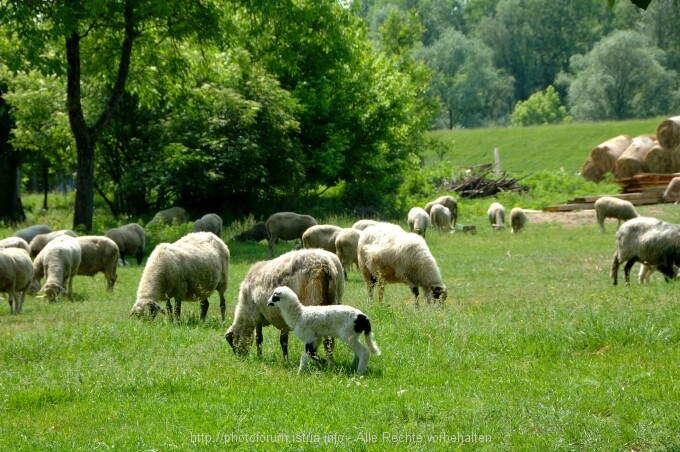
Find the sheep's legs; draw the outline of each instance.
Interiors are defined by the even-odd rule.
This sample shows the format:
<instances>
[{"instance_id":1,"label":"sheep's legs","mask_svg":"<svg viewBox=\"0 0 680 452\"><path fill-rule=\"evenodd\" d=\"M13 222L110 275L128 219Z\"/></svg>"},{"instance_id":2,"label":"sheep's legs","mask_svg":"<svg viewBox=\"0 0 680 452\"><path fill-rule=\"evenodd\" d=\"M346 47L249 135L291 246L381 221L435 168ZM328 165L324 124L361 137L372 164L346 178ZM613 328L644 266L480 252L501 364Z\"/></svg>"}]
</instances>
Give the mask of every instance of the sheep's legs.
<instances>
[{"instance_id":1,"label":"sheep's legs","mask_svg":"<svg viewBox=\"0 0 680 452\"><path fill-rule=\"evenodd\" d=\"M181 310L181 300L177 299L176 298L175 308L175 312L174 310L175 316L178 320L180 318Z\"/></svg>"},{"instance_id":2,"label":"sheep's legs","mask_svg":"<svg viewBox=\"0 0 680 452\"><path fill-rule=\"evenodd\" d=\"M630 273L631 269L638 259L637 257L632 257L634 258L629 259L624 266L625 283L629 283L630 281Z\"/></svg>"},{"instance_id":3,"label":"sheep's legs","mask_svg":"<svg viewBox=\"0 0 680 452\"><path fill-rule=\"evenodd\" d=\"M279 340L283 355L284 359L288 360L288 344L289 332L286 330L281 330L280 336ZM260 335L261 333L261 326L260 328Z\"/></svg>"},{"instance_id":4,"label":"sheep's legs","mask_svg":"<svg viewBox=\"0 0 680 452\"><path fill-rule=\"evenodd\" d=\"M333 337L325 337L323 340L326 358L329 364L332 365L334 364L334 352L335 338Z\"/></svg>"},{"instance_id":5,"label":"sheep's legs","mask_svg":"<svg viewBox=\"0 0 680 452\"><path fill-rule=\"evenodd\" d=\"M303 371L307 364L307 363L311 356L307 351L308 347L313 347L313 344L306 344L305 347L305 352L301 355L299 368L298 373L299 374Z\"/></svg>"},{"instance_id":6,"label":"sheep's legs","mask_svg":"<svg viewBox=\"0 0 680 452\"><path fill-rule=\"evenodd\" d=\"M224 293L220 294L220 308L221 316L223 323L226 319L226 301L224 295L222 294Z\"/></svg>"},{"instance_id":7,"label":"sheep's legs","mask_svg":"<svg viewBox=\"0 0 680 452\"><path fill-rule=\"evenodd\" d=\"M263 332L261 324L257 324L256 327L256 343L257 355L260 356L262 355Z\"/></svg>"},{"instance_id":8,"label":"sheep's legs","mask_svg":"<svg viewBox=\"0 0 680 452\"><path fill-rule=\"evenodd\" d=\"M611 266L611 270L610 274L613 281L613 285L617 285L618 281L618 271L620 263L619 260L618 256L618 252L615 252L612 262Z\"/></svg>"},{"instance_id":9,"label":"sheep's legs","mask_svg":"<svg viewBox=\"0 0 680 452\"><path fill-rule=\"evenodd\" d=\"M201 321L205 321L207 314L209 306L209 301L206 299L200 301L200 317Z\"/></svg>"}]
</instances>

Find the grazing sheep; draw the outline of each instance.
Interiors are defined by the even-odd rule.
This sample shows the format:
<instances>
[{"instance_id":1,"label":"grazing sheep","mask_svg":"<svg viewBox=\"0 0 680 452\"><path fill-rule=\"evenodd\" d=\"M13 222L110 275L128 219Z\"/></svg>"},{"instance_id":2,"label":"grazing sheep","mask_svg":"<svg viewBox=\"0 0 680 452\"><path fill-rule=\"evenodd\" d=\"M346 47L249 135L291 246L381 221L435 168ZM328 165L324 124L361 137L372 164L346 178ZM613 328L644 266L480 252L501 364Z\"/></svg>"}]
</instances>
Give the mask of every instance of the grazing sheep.
<instances>
[{"instance_id":1,"label":"grazing sheep","mask_svg":"<svg viewBox=\"0 0 680 452\"><path fill-rule=\"evenodd\" d=\"M289 329L278 311L267 305L269 296L276 287L283 285L290 287L304 305L329 305L341 303L344 292L344 280L342 276L342 265L335 254L320 249L300 249L285 253L275 259L257 262L251 266L239 289L238 301L235 310L233 323L224 335L235 354L246 355L251 347L255 330L257 354L261 356L263 338L262 327L272 325L280 330L280 343L284 358L288 356L287 346ZM327 341L325 345L327 358L332 359L333 341Z\"/></svg>"},{"instance_id":2,"label":"grazing sheep","mask_svg":"<svg viewBox=\"0 0 680 452\"><path fill-rule=\"evenodd\" d=\"M451 216L451 222L453 227L455 228L457 220L458 212L458 205L457 200L453 197L449 195L445 195L440 197L435 200L428 203L425 208L426 211L429 215L431 209L433 205L438 204L443 205L449 209Z\"/></svg>"},{"instance_id":3,"label":"grazing sheep","mask_svg":"<svg viewBox=\"0 0 680 452\"><path fill-rule=\"evenodd\" d=\"M233 240L240 241L240 242L251 241L257 242L268 239L268 235L266 226L266 222L262 221L256 223L249 229L233 237Z\"/></svg>"},{"instance_id":4,"label":"grazing sheep","mask_svg":"<svg viewBox=\"0 0 680 452\"><path fill-rule=\"evenodd\" d=\"M13 247L0 249L0 292L7 293L11 313L16 314L21 313L26 294L31 286L33 275L33 263L27 251L21 248Z\"/></svg>"},{"instance_id":5,"label":"grazing sheep","mask_svg":"<svg viewBox=\"0 0 680 452\"><path fill-rule=\"evenodd\" d=\"M13 236L0 240L0 248L19 248L24 250L28 253L30 253L30 250L28 242L22 238L17 236Z\"/></svg>"},{"instance_id":6,"label":"grazing sheep","mask_svg":"<svg viewBox=\"0 0 680 452\"><path fill-rule=\"evenodd\" d=\"M194 222L192 226L192 232L211 232L218 236L218 237L222 237L223 226L223 222L222 218L218 215L214 213L209 213L198 219Z\"/></svg>"},{"instance_id":7,"label":"grazing sheep","mask_svg":"<svg viewBox=\"0 0 680 452\"><path fill-rule=\"evenodd\" d=\"M49 233L36 235L29 243L29 253L31 258L34 259L46 245L48 243L55 238L59 236L66 235L74 238L78 236L74 231L70 230L58 230Z\"/></svg>"},{"instance_id":8,"label":"grazing sheep","mask_svg":"<svg viewBox=\"0 0 680 452\"><path fill-rule=\"evenodd\" d=\"M352 228L362 231L366 229L368 227L384 223L379 221L368 219L361 219L363 220L359 220L353 224Z\"/></svg>"},{"instance_id":9,"label":"grazing sheep","mask_svg":"<svg viewBox=\"0 0 680 452\"><path fill-rule=\"evenodd\" d=\"M274 257L274 245L278 243L279 239L284 241L297 239L301 239L303 234L308 228L317 224L317 222L313 217L292 212L280 212L272 215L266 220L266 225L269 241L269 258Z\"/></svg>"},{"instance_id":10,"label":"grazing sheep","mask_svg":"<svg viewBox=\"0 0 680 452\"><path fill-rule=\"evenodd\" d=\"M322 225L315 225L310 227L303 233L302 238L303 248L320 248L333 253L336 253L336 248L335 241L337 236L342 230L342 228L334 225L326 224Z\"/></svg>"},{"instance_id":11,"label":"grazing sheep","mask_svg":"<svg viewBox=\"0 0 680 452\"><path fill-rule=\"evenodd\" d=\"M676 267L680 259L680 225L667 223L652 217L637 217L624 222L616 233L616 250L613 257L610 274L615 286L618 282L618 271L620 264L625 262L624 269L625 281L630 283L630 271L635 262L639 261L651 268L645 269L644 273L655 269L661 272L667 281L676 277L677 271Z\"/></svg>"},{"instance_id":12,"label":"grazing sheep","mask_svg":"<svg viewBox=\"0 0 680 452\"><path fill-rule=\"evenodd\" d=\"M154 317L159 312L166 313L156 302L160 299L165 299L167 310L172 314L171 298L175 299L174 316L180 318L182 301L200 301L200 320L205 320L209 306L208 298L216 289L220 299L221 319L225 320L226 303L225 296L228 286L230 259L230 253L226 244L214 234L209 232L188 233L174 243L160 243L152 252L143 271L136 295L136 301L129 314L141 316L147 313Z\"/></svg>"},{"instance_id":13,"label":"grazing sheep","mask_svg":"<svg viewBox=\"0 0 680 452\"><path fill-rule=\"evenodd\" d=\"M453 228L451 222L451 213L448 208L441 204L434 204L431 208L429 215L430 215L430 220L434 229L440 232L452 232Z\"/></svg>"},{"instance_id":14,"label":"grazing sheep","mask_svg":"<svg viewBox=\"0 0 680 452\"><path fill-rule=\"evenodd\" d=\"M51 227L44 225L38 224L40 225L33 225L15 232L12 236L23 238L28 244L32 241L34 237L40 234L44 234L49 233L53 231Z\"/></svg>"},{"instance_id":15,"label":"grazing sheep","mask_svg":"<svg viewBox=\"0 0 680 452\"><path fill-rule=\"evenodd\" d=\"M157 212L147 225L147 227L156 226L160 226L171 225L173 224L178 225L183 224L187 222L187 214L185 209L181 207L172 207L167 209L163 210Z\"/></svg>"},{"instance_id":16,"label":"grazing sheep","mask_svg":"<svg viewBox=\"0 0 680 452\"><path fill-rule=\"evenodd\" d=\"M605 232L604 222L606 218L614 218L618 220L618 226L619 228L622 222L639 216L635 208L631 202L614 197L604 196L597 199L594 204L594 208L596 212L597 220L601 232Z\"/></svg>"},{"instance_id":17,"label":"grazing sheep","mask_svg":"<svg viewBox=\"0 0 680 452\"><path fill-rule=\"evenodd\" d=\"M82 259L81 249L77 239L66 234L63 234L50 241L40 252L33 261L34 274L33 275L33 288L39 288L42 277L46 276L46 281L40 292L45 294L50 302L55 301L58 296L62 294L70 295L72 292L72 286L73 280L77 273Z\"/></svg>"},{"instance_id":18,"label":"grazing sheep","mask_svg":"<svg viewBox=\"0 0 680 452\"><path fill-rule=\"evenodd\" d=\"M100 272L104 274L107 282L107 290L112 291L117 278L117 270L119 254L118 247L114 241L104 236L81 236L76 239L81 247L81 262L76 275L93 276Z\"/></svg>"},{"instance_id":19,"label":"grazing sheep","mask_svg":"<svg viewBox=\"0 0 680 452\"><path fill-rule=\"evenodd\" d=\"M376 283L378 284L378 300L382 302L385 284L402 282L408 285L415 297L415 303L418 304L419 286L425 291L427 301L431 302L435 299L443 303L447 296L447 290L442 281L441 275L435 260L423 238L415 234L405 232L391 226L374 226L367 229L361 234L358 244L358 264L368 291L369 298L373 298L373 290Z\"/></svg>"},{"instance_id":20,"label":"grazing sheep","mask_svg":"<svg viewBox=\"0 0 680 452\"><path fill-rule=\"evenodd\" d=\"M409 210L407 217L407 220L409 225L410 231L424 237L427 229L432 224L430 216L423 208L419 207L414 207Z\"/></svg>"},{"instance_id":21,"label":"grazing sheep","mask_svg":"<svg viewBox=\"0 0 680 452\"><path fill-rule=\"evenodd\" d=\"M670 180L661 198L664 203L670 202L672 198L677 198L680 194L680 177L675 177ZM677 204L680 202L680 198L674 202Z\"/></svg>"},{"instance_id":22,"label":"grazing sheep","mask_svg":"<svg viewBox=\"0 0 680 452\"><path fill-rule=\"evenodd\" d=\"M146 233L144 227L136 223L130 223L117 228L113 228L106 231L105 236L115 242L119 250L119 255L123 265L126 267L125 256L129 254L134 254L138 264L142 263L146 237Z\"/></svg>"},{"instance_id":23,"label":"grazing sheep","mask_svg":"<svg viewBox=\"0 0 680 452\"><path fill-rule=\"evenodd\" d=\"M368 365L370 354L380 355L380 351L373 337L372 328L369 318L361 311L353 307L345 305L317 306L305 306L301 303L293 290L288 287L284 286L275 289L272 295L268 300L268 305L278 308L287 326L305 345L305 349L301 356L298 374L303 371L310 357L314 356L322 337L326 336L339 337L355 354L355 363L358 363L357 374L363 374ZM366 346L362 345L359 340L363 332Z\"/></svg>"},{"instance_id":24,"label":"grazing sheep","mask_svg":"<svg viewBox=\"0 0 680 452\"><path fill-rule=\"evenodd\" d=\"M527 218L526 214L523 209L518 207L515 207L511 210L510 215L511 233L517 233L523 229L527 222Z\"/></svg>"},{"instance_id":25,"label":"grazing sheep","mask_svg":"<svg viewBox=\"0 0 680 452\"><path fill-rule=\"evenodd\" d=\"M493 202L490 206L487 211L487 215L492 227L493 231L499 231L504 229L505 217L506 212L505 207L501 204L497 202Z\"/></svg>"},{"instance_id":26,"label":"grazing sheep","mask_svg":"<svg viewBox=\"0 0 680 452\"><path fill-rule=\"evenodd\" d=\"M348 281L348 271L353 263L358 266L358 257L357 255L358 243L361 232L354 228L345 228L337 235L335 241L336 253L342 265L344 274L344 279Z\"/></svg>"}]
</instances>

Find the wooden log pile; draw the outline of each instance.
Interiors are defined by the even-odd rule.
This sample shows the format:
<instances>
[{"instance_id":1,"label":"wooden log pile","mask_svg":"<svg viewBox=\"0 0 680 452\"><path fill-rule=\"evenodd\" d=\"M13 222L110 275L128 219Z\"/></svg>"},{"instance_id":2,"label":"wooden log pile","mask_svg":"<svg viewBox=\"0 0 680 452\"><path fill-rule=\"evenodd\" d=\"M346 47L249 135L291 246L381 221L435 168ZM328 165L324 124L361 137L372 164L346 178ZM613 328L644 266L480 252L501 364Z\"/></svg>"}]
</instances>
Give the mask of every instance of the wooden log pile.
<instances>
[{"instance_id":1,"label":"wooden log pile","mask_svg":"<svg viewBox=\"0 0 680 452\"><path fill-rule=\"evenodd\" d=\"M452 181L444 182L443 189L448 191L452 190L456 192L461 199L476 199L492 197L503 191L512 191L520 193L528 191L528 187L520 185L517 180L507 176L505 172L495 179L490 177L491 170L481 174L472 174L457 182Z\"/></svg>"}]
</instances>

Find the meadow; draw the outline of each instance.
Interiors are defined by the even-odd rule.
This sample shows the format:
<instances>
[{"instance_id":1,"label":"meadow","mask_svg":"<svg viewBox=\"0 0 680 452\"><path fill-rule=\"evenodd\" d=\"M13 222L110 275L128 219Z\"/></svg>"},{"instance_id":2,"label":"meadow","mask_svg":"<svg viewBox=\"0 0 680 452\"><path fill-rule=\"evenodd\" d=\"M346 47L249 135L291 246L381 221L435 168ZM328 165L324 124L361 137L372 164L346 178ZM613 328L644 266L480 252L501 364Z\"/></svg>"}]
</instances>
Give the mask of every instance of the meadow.
<instances>
[{"instance_id":1,"label":"meadow","mask_svg":"<svg viewBox=\"0 0 680 452\"><path fill-rule=\"evenodd\" d=\"M128 317L143 268L135 263L121 269L114 292L106 293L104 276L76 277L72 296L55 303L28 296L21 315L10 315L7 303L0 312L0 450L313 450L321 448L354 451L400 450L431 451L463 447L484 450L635 450L680 450L680 307L677 283L665 283L658 272L646 286L637 284L635 265L632 284L613 286L609 277L616 222L609 220L606 233L600 233L594 220L569 224L537 221L539 213L531 213L525 231L512 235L509 230L493 233L481 210L492 200L460 201L460 223L477 225L477 234L427 232L426 240L441 269L449 295L444 305L415 304L406 285L388 285L384 302L370 302L358 271L350 270L343 301L364 311L371 318L382 356L372 357L366 374L358 378L351 367L352 357L345 344L337 343L334 368L313 362L304 374L296 375L302 344L290 335L290 362L283 361L276 329L264 328L263 356L235 357L223 336L231 322L239 285L252 263L267 258L266 243L239 243L228 239L248 225L231 223L223 234L232 254L226 323L220 320L217 296L213 294L206 322L199 321L199 304L184 302L179 321L160 316L151 321ZM51 194L49 213L29 206L30 220L69 228L69 198ZM640 206L640 213L680 223L678 205ZM147 247L147 256L154 242L176 238L189 230L188 224L157 232ZM348 227L356 219L333 216L319 220ZM94 223L103 228L112 221L100 210ZM276 255L290 250L293 243L276 246ZM0 228L0 237L11 235L12 228ZM28 198L27 206L40 204Z\"/></svg>"}]
</instances>

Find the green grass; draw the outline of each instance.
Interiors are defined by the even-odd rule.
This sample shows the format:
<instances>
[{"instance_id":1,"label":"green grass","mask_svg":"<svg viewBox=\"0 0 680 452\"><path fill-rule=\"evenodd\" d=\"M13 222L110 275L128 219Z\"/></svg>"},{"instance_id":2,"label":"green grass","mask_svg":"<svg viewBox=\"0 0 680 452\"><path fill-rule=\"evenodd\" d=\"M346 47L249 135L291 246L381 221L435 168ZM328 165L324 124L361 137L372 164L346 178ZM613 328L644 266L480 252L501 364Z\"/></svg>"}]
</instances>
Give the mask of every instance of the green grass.
<instances>
[{"instance_id":1,"label":"green grass","mask_svg":"<svg viewBox=\"0 0 680 452\"><path fill-rule=\"evenodd\" d=\"M6 304L0 315L0 450L181 450L199 448L222 450L309 450L331 446L336 450L451 450L467 439L466 446L489 450L672 450L680 447L680 346L680 308L677 284L665 284L657 273L650 284L612 287L608 273L614 242L612 226L602 235L594 223L569 228L553 223L530 223L522 234L491 233L482 215L466 219L478 225L478 235L428 233L427 239L450 291L444 307L422 304L416 309L405 285L389 285L384 304L370 303L358 272L352 270L346 286L345 302L363 309L371 318L382 355L371 359L366 376L356 377L350 367L352 356L343 344L337 343L335 369L313 364L305 375L296 375L302 345L291 335L291 361L283 362L276 329L266 327L263 357L235 358L223 336L232 319L239 284L252 263L267 256L266 244L229 243L232 255L227 322L222 324L215 294L204 325L198 319L198 304L185 302L179 323L160 317L151 322L128 318L143 267L119 268L119 283L112 294L106 293L103 276L75 278L73 299L50 304L43 299L27 298L22 315L10 315ZM640 209L671 221L680 221L675 205ZM283 243L276 248L277 256L291 247Z\"/></svg>"}]
</instances>

